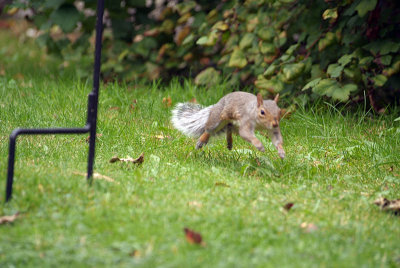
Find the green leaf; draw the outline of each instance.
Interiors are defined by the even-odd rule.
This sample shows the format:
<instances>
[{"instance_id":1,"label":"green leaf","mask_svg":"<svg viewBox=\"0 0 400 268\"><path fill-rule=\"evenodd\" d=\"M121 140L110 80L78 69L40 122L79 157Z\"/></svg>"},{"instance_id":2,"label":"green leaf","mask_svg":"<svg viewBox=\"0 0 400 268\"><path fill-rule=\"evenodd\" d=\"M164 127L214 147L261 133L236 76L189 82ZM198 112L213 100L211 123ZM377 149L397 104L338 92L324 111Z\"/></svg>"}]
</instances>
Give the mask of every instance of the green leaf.
<instances>
[{"instance_id":1,"label":"green leaf","mask_svg":"<svg viewBox=\"0 0 400 268\"><path fill-rule=\"evenodd\" d=\"M347 101L351 92L357 90L357 85L353 84L348 84L344 86L341 86L336 80L332 79L323 79L313 88L313 92L318 94L320 95L324 95L343 102Z\"/></svg>"},{"instance_id":2,"label":"green leaf","mask_svg":"<svg viewBox=\"0 0 400 268\"><path fill-rule=\"evenodd\" d=\"M274 64L271 64L263 74L264 77L268 79L269 78L274 74L278 66Z\"/></svg>"},{"instance_id":3,"label":"green leaf","mask_svg":"<svg viewBox=\"0 0 400 268\"><path fill-rule=\"evenodd\" d=\"M302 91L304 91L310 88L314 88L321 80L321 78L317 78L307 83L302 89Z\"/></svg>"},{"instance_id":4,"label":"green leaf","mask_svg":"<svg viewBox=\"0 0 400 268\"><path fill-rule=\"evenodd\" d=\"M336 64L331 64L328 66L327 73L331 76L329 77L336 78L340 76L342 71L343 71L344 66L340 65L335 63Z\"/></svg>"},{"instance_id":5,"label":"green leaf","mask_svg":"<svg viewBox=\"0 0 400 268\"><path fill-rule=\"evenodd\" d=\"M320 39L318 43L318 51L322 51L327 47L328 47L334 43L336 39L336 35L332 32L327 32L324 38Z\"/></svg>"},{"instance_id":6,"label":"green leaf","mask_svg":"<svg viewBox=\"0 0 400 268\"><path fill-rule=\"evenodd\" d=\"M395 121L400 121L400 117L399 117L395 119L393 120Z\"/></svg>"},{"instance_id":7,"label":"green leaf","mask_svg":"<svg viewBox=\"0 0 400 268\"><path fill-rule=\"evenodd\" d=\"M212 67L209 67L202 71L196 76L194 81L196 85L206 85L211 86L216 84L219 82L220 72L219 72Z\"/></svg>"},{"instance_id":8,"label":"green leaf","mask_svg":"<svg viewBox=\"0 0 400 268\"><path fill-rule=\"evenodd\" d=\"M238 47L236 47L233 51L231 55L231 57L228 64L229 67L233 67L242 68L246 66L247 65L247 61L245 56L242 50Z\"/></svg>"},{"instance_id":9,"label":"green leaf","mask_svg":"<svg viewBox=\"0 0 400 268\"><path fill-rule=\"evenodd\" d=\"M204 45L208 42L208 38L207 36L203 36L199 38L196 43L198 45Z\"/></svg>"},{"instance_id":10,"label":"green leaf","mask_svg":"<svg viewBox=\"0 0 400 268\"><path fill-rule=\"evenodd\" d=\"M255 35L251 33L246 33L241 40L239 44L240 49L244 49L249 47L251 46L254 39L255 39Z\"/></svg>"},{"instance_id":11,"label":"green leaf","mask_svg":"<svg viewBox=\"0 0 400 268\"><path fill-rule=\"evenodd\" d=\"M340 63L343 67L347 65L349 63L350 63L353 57L353 55L351 54L346 54L342 56L338 61L338 63Z\"/></svg>"},{"instance_id":12,"label":"green leaf","mask_svg":"<svg viewBox=\"0 0 400 268\"><path fill-rule=\"evenodd\" d=\"M223 21L219 21L213 25L212 29L216 29L221 31L225 31L229 29L229 25L223 22Z\"/></svg>"},{"instance_id":13,"label":"green leaf","mask_svg":"<svg viewBox=\"0 0 400 268\"><path fill-rule=\"evenodd\" d=\"M339 85L336 80L332 79L322 79L319 83L312 88L312 90L313 92L322 96L325 95L331 97L332 97L332 93L335 89L339 87Z\"/></svg>"},{"instance_id":14,"label":"green leaf","mask_svg":"<svg viewBox=\"0 0 400 268\"><path fill-rule=\"evenodd\" d=\"M275 53L276 49L275 45L271 43L261 42L259 44L260 52L263 54L271 54Z\"/></svg>"},{"instance_id":15,"label":"green leaf","mask_svg":"<svg viewBox=\"0 0 400 268\"><path fill-rule=\"evenodd\" d=\"M395 53L399 51L400 49L400 43L397 43L392 41L386 40L382 40L384 41L376 41L363 46L364 49L371 51L374 55L378 54L379 51L380 55L385 55L391 53Z\"/></svg>"},{"instance_id":16,"label":"green leaf","mask_svg":"<svg viewBox=\"0 0 400 268\"><path fill-rule=\"evenodd\" d=\"M262 40L267 41L271 41L274 37L275 35L275 31L270 27L265 27L258 30L257 34Z\"/></svg>"},{"instance_id":17,"label":"green leaf","mask_svg":"<svg viewBox=\"0 0 400 268\"><path fill-rule=\"evenodd\" d=\"M390 65L392 58L392 56L390 55L386 55L381 57L380 56L380 60L382 64L387 66Z\"/></svg>"},{"instance_id":18,"label":"green leaf","mask_svg":"<svg viewBox=\"0 0 400 268\"><path fill-rule=\"evenodd\" d=\"M380 54L382 55L386 55L386 54L398 52L400 48L400 43L398 43L391 41L384 41L380 49Z\"/></svg>"},{"instance_id":19,"label":"green leaf","mask_svg":"<svg viewBox=\"0 0 400 268\"><path fill-rule=\"evenodd\" d=\"M57 8L65 2L67 1L63 0L46 0L48 1L44 1L43 6L46 8L56 9Z\"/></svg>"},{"instance_id":20,"label":"green leaf","mask_svg":"<svg viewBox=\"0 0 400 268\"><path fill-rule=\"evenodd\" d=\"M356 7L356 9L358 13L359 16L361 17L365 16L368 12L374 10L377 3L377 0L362 0Z\"/></svg>"},{"instance_id":21,"label":"green leaf","mask_svg":"<svg viewBox=\"0 0 400 268\"><path fill-rule=\"evenodd\" d=\"M354 84L348 84L342 87L335 87L333 91L332 92L332 98L343 102L347 101L349 98L350 92L355 91L357 88L358 87Z\"/></svg>"},{"instance_id":22,"label":"green leaf","mask_svg":"<svg viewBox=\"0 0 400 268\"><path fill-rule=\"evenodd\" d=\"M63 4L56 10L50 15L50 19L56 24L59 25L63 32L67 33L73 31L77 25L77 24L79 20L79 13L75 6L71 4Z\"/></svg>"},{"instance_id":23,"label":"green leaf","mask_svg":"<svg viewBox=\"0 0 400 268\"><path fill-rule=\"evenodd\" d=\"M372 78L373 82L374 80L374 85L379 86L377 87L382 87L386 82L387 81L387 77L383 76L385 75L379 74L381 75L378 75Z\"/></svg>"},{"instance_id":24,"label":"green leaf","mask_svg":"<svg viewBox=\"0 0 400 268\"><path fill-rule=\"evenodd\" d=\"M373 58L374 57L369 56L367 57L361 58L359 61L359 65L367 65L372 62Z\"/></svg>"},{"instance_id":25,"label":"green leaf","mask_svg":"<svg viewBox=\"0 0 400 268\"><path fill-rule=\"evenodd\" d=\"M305 67L305 65L303 62L299 62L299 63L292 64L288 64L284 66L282 72L284 76L284 78L288 81L292 81L299 77L303 72Z\"/></svg>"},{"instance_id":26,"label":"green leaf","mask_svg":"<svg viewBox=\"0 0 400 268\"><path fill-rule=\"evenodd\" d=\"M325 10L322 16L324 20L331 19L335 20L339 17L338 16L337 8L332 8L334 9L329 9Z\"/></svg>"},{"instance_id":27,"label":"green leaf","mask_svg":"<svg viewBox=\"0 0 400 268\"><path fill-rule=\"evenodd\" d=\"M264 89L268 91L272 91L276 93L282 91L284 88L284 83L277 77L276 76L271 78L272 79L266 79L261 75L260 74L257 78L257 79L255 82L255 86L259 89Z\"/></svg>"},{"instance_id":28,"label":"green leaf","mask_svg":"<svg viewBox=\"0 0 400 268\"><path fill-rule=\"evenodd\" d=\"M295 43L297 44L292 45L286 50L285 54L290 55L292 55L295 50L300 46L300 43Z\"/></svg>"}]
</instances>

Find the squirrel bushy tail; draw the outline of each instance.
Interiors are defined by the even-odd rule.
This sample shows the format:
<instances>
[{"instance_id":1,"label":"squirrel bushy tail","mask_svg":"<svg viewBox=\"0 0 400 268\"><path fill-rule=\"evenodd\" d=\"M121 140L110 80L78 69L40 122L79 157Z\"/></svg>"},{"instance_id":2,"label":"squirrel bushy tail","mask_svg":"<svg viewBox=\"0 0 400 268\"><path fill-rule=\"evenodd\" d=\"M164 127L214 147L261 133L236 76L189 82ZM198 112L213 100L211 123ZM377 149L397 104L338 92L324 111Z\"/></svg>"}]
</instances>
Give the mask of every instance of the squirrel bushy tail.
<instances>
[{"instance_id":1,"label":"squirrel bushy tail","mask_svg":"<svg viewBox=\"0 0 400 268\"><path fill-rule=\"evenodd\" d=\"M201 136L204 132L206 123L208 120L211 108L213 107L213 105L206 107L197 104L191 103L178 103L175 107L172 112L172 122L174 127L182 132L186 135L197 138Z\"/></svg>"}]
</instances>

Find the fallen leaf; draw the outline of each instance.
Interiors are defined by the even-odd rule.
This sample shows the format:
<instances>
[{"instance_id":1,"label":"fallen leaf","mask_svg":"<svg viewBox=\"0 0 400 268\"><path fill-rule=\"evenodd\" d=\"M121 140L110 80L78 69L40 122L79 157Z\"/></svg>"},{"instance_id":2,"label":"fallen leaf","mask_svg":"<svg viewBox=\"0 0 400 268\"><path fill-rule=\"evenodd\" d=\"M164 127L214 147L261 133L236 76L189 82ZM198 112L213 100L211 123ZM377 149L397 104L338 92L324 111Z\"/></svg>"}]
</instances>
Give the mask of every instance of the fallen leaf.
<instances>
[{"instance_id":1,"label":"fallen leaf","mask_svg":"<svg viewBox=\"0 0 400 268\"><path fill-rule=\"evenodd\" d=\"M161 134L159 135L155 135L154 137L159 140L167 139L171 139L171 136L165 136Z\"/></svg>"},{"instance_id":2,"label":"fallen leaf","mask_svg":"<svg viewBox=\"0 0 400 268\"><path fill-rule=\"evenodd\" d=\"M22 73L18 73L14 75L14 78L17 80L23 80L24 79L24 75Z\"/></svg>"},{"instance_id":3,"label":"fallen leaf","mask_svg":"<svg viewBox=\"0 0 400 268\"><path fill-rule=\"evenodd\" d=\"M98 179L107 181L112 182L118 184L120 183L118 182L117 182L112 178L105 175L100 174L98 173L94 173L93 175L93 179ZM73 172L74 175L78 175L82 176L87 177L87 173L79 172L75 171L77 172Z\"/></svg>"},{"instance_id":4,"label":"fallen leaf","mask_svg":"<svg viewBox=\"0 0 400 268\"><path fill-rule=\"evenodd\" d=\"M184 229L186 240L191 244L198 244L204 246L205 246L205 243L202 238L201 234L194 231L190 229L185 227Z\"/></svg>"},{"instance_id":5,"label":"fallen leaf","mask_svg":"<svg viewBox=\"0 0 400 268\"><path fill-rule=\"evenodd\" d=\"M18 217L19 216L19 212L15 213L14 215L8 216L4 216L0 217L0 224L11 223L15 221Z\"/></svg>"},{"instance_id":6,"label":"fallen leaf","mask_svg":"<svg viewBox=\"0 0 400 268\"><path fill-rule=\"evenodd\" d=\"M44 192L44 188L42 184L40 184L38 185L38 189L42 194Z\"/></svg>"},{"instance_id":7,"label":"fallen leaf","mask_svg":"<svg viewBox=\"0 0 400 268\"><path fill-rule=\"evenodd\" d=\"M197 201L191 201L187 203L189 204L188 205L191 207L195 207L200 208L202 207L202 203L201 203Z\"/></svg>"},{"instance_id":8,"label":"fallen leaf","mask_svg":"<svg viewBox=\"0 0 400 268\"><path fill-rule=\"evenodd\" d=\"M217 182L216 181L215 186L230 187L229 185L223 182Z\"/></svg>"},{"instance_id":9,"label":"fallen leaf","mask_svg":"<svg viewBox=\"0 0 400 268\"><path fill-rule=\"evenodd\" d=\"M114 156L116 157L111 158L109 162L112 163L119 162L117 161L126 162L136 163L140 164L144 162L144 153L141 153L141 154L138 158L134 159L130 157L126 158L121 158Z\"/></svg>"},{"instance_id":10,"label":"fallen leaf","mask_svg":"<svg viewBox=\"0 0 400 268\"><path fill-rule=\"evenodd\" d=\"M193 98L188 102L194 103L198 103L196 99L197 98Z\"/></svg>"},{"instance_id":11,"label":"fallen leaf","mask_svg":"<svg viewBox=\"0 0 400 268\"><path fill-rule=\"evenodd\" d=\"M315 231L319 229L318 228L315 224L311 223L303 222L300 226L306 233L310 233Z\"/></svg>"},{"instance_id":12,"label":"fallen leaf","mask_svg":"<svg viewBox=\"0 0 400 268\"><path fill-rule=\"evenodd\" d=\"M289 211L294 205L294 203L290 203L292 202L286 204L282 207L287 211Z\"/></svg>"},{"instance_id":13,"label":"fallen leaf","mask_svg":"<svg viewBox=\"0 0 400 268\"><path fill-rule=\"evenodd\" d=\"M386 198L381 197L374 201L374 205L375 204L380 207L383 211L390 211L394 213L396 215L400 215L400 199L394 200L389 200Z\"/></svg>"},{"instance_id":14,"label":"fallen leaf","mask_svg":"<svg viewBox=\"0 0 400 268\"><path fill-rule=\"evenodd\" d=\"M115 107L111 107L107 110L118 110L121 108L116 106Z\"/></svg>"},{"instance_id":15,"label":"fallen leaf","mask_svg":"<svg viewBox=\"0 0 400 268\"><path fill-rule=\"evenodd\" d=\"M4 68L2 65L0 68L0 76L5 76L6 73Z\"/></svg>"},{"instance_id":16,"label":"fallen leaf","mask_svg":"<svg viewBox=\"0 0 400 268\"><path fill-rule=\"evenodd\" d=\"M167 107L173 106L172 105L172 100L170 96L169 95L166 99L165 96L162 101L163 104Z\"/></svg>"},{"instance_id":17,"label":"fallen leaf","mask_svg":"<svg viewBox=\"0 0 400 268\"><path fill-rule=\"evenodd\" d=\"M139 250L133 250L130 254L129 252L129 256L137 258L140 258L142 254Z\"/></svg>"}]
</instances>

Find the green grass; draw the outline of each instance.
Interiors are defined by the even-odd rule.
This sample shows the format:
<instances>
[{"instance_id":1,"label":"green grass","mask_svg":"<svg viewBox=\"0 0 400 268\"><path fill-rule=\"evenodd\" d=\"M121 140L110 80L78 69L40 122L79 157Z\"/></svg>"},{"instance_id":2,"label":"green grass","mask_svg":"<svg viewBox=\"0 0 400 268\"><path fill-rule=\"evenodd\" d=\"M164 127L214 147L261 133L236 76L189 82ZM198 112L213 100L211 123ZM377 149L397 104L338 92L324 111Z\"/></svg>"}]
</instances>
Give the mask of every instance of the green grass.
<instances>
[{"instance_id":1,"label":"green grass","mask_svg":"<svg viewBox=\"0 0 400 268\"><path fill-rule=\"evenodd\" d=\"M287 158L281 161L267 138L258 135L267 148L262 154L238 137L234 137L234 150L227 151L224 139L214 139L201 151L194 150L195 141L174 130L169 122L171 107L167 107L161 100L170 96L174 104L196 98L200 104L212 104L230 90L223 85L205 91L188 82L183 85L174 82L169 85L102 85L100 96L95 172L111 177L115 183L96 179L90 187L84 177L75 173L86 171L87 150L86 135L26 136L18 138L13 200L9 203L0 205L0 215L11 215L18 211L22 214L13 224L0 225L0 267L133 267L311 267L396 267L400 266L399 217L379 210L372 202L379 197L400 198L400 123L392 121L395 116L376 117L363 111L347 113L324 103L307 110L298 110L289 118L282 120L281 126ZM50 69L37 67L34 58L22 56L14 61L5 60L6 75L0 78L0 186L5 184L9 134L16 127L78 127L85 125L87 98L92 84L79 81L69 74L59 75L56 63L49 63ZM187 243L183 230L184 226L199 232L206 243L204 247ZM137 157L143 151L145 155L144 164L108 163L114 155ZM20 70L18 66L25 66L23 79L14 78ZM24 54L23 46L14 40L13 47L21 47L14 52ZM290 201L295 204L287 213L282 207ZM41 51L30 45L32 55L40 55ZM317 227L310 231L301 226L313 224ZM160 141L156 135L170 136ZM4 201L4 191L0 190L0 199Z\"/></svg>"}]
</instances>

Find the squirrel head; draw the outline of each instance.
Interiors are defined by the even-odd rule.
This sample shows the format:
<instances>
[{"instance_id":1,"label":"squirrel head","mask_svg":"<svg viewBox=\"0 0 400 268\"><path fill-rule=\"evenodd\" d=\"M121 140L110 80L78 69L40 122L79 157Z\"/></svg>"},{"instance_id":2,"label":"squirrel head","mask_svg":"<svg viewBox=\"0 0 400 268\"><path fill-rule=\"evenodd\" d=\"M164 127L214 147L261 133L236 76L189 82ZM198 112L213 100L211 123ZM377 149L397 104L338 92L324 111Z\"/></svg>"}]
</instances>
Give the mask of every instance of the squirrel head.
<instances>
[{"instance_id":1,"label":"squirrel head","mask_svg":"<svg viewBox=\"0 0 400 268\"><path fill-rule=\"evenodd\" d=\"M274 129L279 128L279 124L281 115L281 111L277 104L279 99L279 93L275 96L274 100L263 100L262 96L259 92L257 95L257 120L259 125L261 125L267 129L271 130Z\"/></svg>"}]
</instances>

